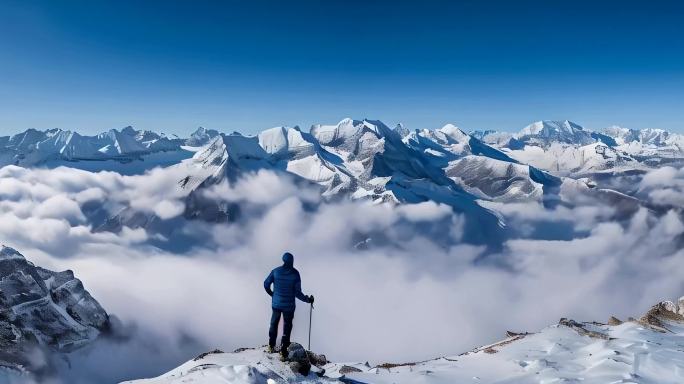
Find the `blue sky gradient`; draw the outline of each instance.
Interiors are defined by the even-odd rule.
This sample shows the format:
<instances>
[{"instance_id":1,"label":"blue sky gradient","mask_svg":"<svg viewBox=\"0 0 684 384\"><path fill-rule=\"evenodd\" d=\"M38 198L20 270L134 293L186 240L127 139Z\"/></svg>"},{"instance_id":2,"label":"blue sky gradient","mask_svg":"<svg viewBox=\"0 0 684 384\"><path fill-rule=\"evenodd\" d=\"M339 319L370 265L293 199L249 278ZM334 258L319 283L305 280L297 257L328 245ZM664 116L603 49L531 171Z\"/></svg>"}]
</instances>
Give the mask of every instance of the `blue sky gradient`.
<instances>
[{"instance_id":1,"label":"blue sky gradient","mask_svg":"<svg viewBox=\"0 0 684 384\"><path fill-rule=\"evenodd\" d=\"M14 133L30 127L75 129L89 134L126 125L184 135L200 125L224 131L252 132L278 125L308 125L319 122L334 123L345 117L380 119L391 125L401 122L411 128L436 128L450 121L467 130L480 129L516 130L537 119L569 119L594 129L616 124L632 128L657 127L684 133L684 3L675 1L641 2L619 1L324 1L320 0L276 1L41 1L5 0L0 3L0 134Z\"/></svg>"}]
</instances>

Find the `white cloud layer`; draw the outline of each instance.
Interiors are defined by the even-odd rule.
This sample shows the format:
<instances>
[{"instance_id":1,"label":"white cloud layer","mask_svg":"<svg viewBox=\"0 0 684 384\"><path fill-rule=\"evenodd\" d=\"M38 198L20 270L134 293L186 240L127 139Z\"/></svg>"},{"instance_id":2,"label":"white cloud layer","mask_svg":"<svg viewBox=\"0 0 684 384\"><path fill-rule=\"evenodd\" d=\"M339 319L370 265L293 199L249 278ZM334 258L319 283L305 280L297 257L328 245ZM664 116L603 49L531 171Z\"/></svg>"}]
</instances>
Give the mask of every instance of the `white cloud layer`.
<instances>
[{"instance_id":1,"label":"white cloud layer","mask_svg":"<svg viewBox=\"0 0 684 384\"><path fill-rule=\"evenodd\" d=\"M684 252L682 248L683 223L676 209L660 214L643 209L625 220L613 221L613 209L599 203L548 210L535 203L498 206L510 226L517 226L523 238L510 239L497 248L469 245L463 237L464 216L453 214L448 207L428 202L398 207L346 201L321 204L316 190L270 172L260 171L232 185L220 184L205 193L214 199L240 204L242 214L236 223L212 224L195 221L174 222L195 246L179 255L150 245L150 240L159 238L143 229L124 229L121 233L91 232L93 222L129 206L168 219L180 216L184 209L177 182L181 177L175 169L156 170L144 176L122 176L111 172L91 173L74 169L30 170L10 166L0 169L0 241L16 248L37 264L50 269L72 269L107 310L161 343L188 338L198 341L186 350L193 354L198 345L226 349L265 344L271 304L261 285L264 277L279 263L282 252L291 251L302 275L304 292L318 298L313 318L312 347L336 360L409 361L456 353L501 338L506 330L536 330L565 316L593 320L636 315L656 301L684 294ZM682 201L684 183L677 182L681 171L675 169L650 173L641 180L641 190L651 195L672 190L672 201ZM308 323L308 307L300 302L295 319L294 340L305 342ZM162 348L160 359L171 362L193 356L175 353L165 356ZM140 375L140 369L121 372L119 379ZM160 364L149 364L151 370L158 370Z\"/></svg>"}]
</instances>

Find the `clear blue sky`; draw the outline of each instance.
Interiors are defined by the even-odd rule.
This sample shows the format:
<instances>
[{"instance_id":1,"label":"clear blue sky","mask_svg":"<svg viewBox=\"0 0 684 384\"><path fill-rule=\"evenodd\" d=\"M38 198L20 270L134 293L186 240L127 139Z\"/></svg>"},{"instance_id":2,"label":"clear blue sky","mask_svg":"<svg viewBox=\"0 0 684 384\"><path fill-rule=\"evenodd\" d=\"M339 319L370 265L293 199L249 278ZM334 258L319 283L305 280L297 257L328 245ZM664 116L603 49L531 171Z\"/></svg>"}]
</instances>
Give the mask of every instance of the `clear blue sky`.
<instances>
[{"instance_id":1,"label":"clear blue sky","mask_svg":"<svg viewBox=\"0 0 684 384\"><path fill-rule=\"evenodd\" d=\"M592 129L617 124L634 128L657 127L684 132L684 3L676 1L631 2L627 1L360 1L304 0L282 1L120 1L75 0L53 1L1 0L0 5L0 134L13 133L30 127L75 129L86 133L127 126L184 134L200 125L225 131L239 130L248 133L278 125L308 126L316 122L334 123L344 117L381 119L390 125L402 122L410 128L436 128L450 121L466 129L516 130L532 121L542 119L572 119Z\"/></svg>"}]
</instances>

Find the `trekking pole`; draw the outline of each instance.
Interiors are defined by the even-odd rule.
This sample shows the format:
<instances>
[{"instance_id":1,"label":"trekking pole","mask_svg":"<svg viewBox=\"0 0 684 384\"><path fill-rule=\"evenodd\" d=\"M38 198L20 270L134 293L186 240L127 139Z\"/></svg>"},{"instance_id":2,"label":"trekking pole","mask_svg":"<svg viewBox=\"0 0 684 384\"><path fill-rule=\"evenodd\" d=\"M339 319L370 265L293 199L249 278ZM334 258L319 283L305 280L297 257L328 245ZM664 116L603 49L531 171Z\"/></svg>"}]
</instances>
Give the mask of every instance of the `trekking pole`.
<instances>
[{"instance_id":1,"label":"trekking pole","mask_svg":"<svg viewBox=\"0 0 684 384\"><path fill-rule=\"evenodd\" d=\"M310 352L311 348L311 333L312 317L313 303L311 303L310 306L309 330L308 339L308 349Z\"/></svg>"}]
</instances>

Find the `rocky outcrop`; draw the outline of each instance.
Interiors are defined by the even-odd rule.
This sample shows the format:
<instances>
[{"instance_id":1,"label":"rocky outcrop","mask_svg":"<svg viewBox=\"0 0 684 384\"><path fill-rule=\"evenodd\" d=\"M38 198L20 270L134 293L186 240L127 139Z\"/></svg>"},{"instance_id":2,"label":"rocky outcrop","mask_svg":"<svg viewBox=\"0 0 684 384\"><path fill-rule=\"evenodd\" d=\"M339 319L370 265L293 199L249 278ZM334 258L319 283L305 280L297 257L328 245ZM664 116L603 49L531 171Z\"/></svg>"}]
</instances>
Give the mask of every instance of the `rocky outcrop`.
<instances>
[{"instance_id":1,"label":"rocky outcrop","mask_svg":"<svg viewBox=\"0 0 684 384\"><path fill-rule=\"evenodd\" d=\"M616 326L621 324L623 323L621 320L614 316L611 316L609 319L607 324L612 326Z\"/></svg>"},{"instance_id":2,"label":"rocky outcrop","mask_svg":"<svg viewBox=\"0 0 684 384\"><path fill-rule=\"evenodd\" d=\"M662 332L669 331L667 323L672 321L677 322L684 323L684 296L675 303L671 301L663 301L650 308L638 321L638 322Z\"/></svg>"},{"instance_id":3,"label":"rocky outcrop","mask_svg":"<svg viewBox=\"0 0 684 384\"><path fill-rule=\"evenodd\" d=\"M288 347L287 360L288 364L294 373L297 373L306 376L312 371L318 375L323 375L325 371L321 367L328 363L327 358L323 355L317 354L306 350L300 343L291 343Z\"/></svg>"},{"instance_id":4,"label":"rocky outcrop","mask_svg":"<svg viewBox=\"0 0 684 384\"><path fill-rule=\"evenodd\" d=\"M109 316L96 300L86 291L81 281L75 278L72 271L55 272L35 266L14 249L0 245L0 366L19 371L38 371L45 368L45 364L32 357L38 351L70 352L91 342L109 327Z\"/></svg>"}]
</instances>

